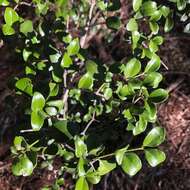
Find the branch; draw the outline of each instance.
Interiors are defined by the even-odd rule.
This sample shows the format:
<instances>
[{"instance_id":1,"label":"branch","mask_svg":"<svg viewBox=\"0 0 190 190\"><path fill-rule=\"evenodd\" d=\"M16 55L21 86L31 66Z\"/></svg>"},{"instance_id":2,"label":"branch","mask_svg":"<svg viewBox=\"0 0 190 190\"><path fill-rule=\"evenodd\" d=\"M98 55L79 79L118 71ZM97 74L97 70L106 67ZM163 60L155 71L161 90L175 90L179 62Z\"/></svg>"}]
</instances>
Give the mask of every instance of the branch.
<instances>
[{"instance_id":1,"label":"branch","mask_svg":"<svg viewBox=\"0 0 190 190\"><path fill-rule=\"evenodd\" d=\"M92 118L86 126L85 128L81 134L82 135L84 136L88 129L95 120L95 113L94 111Z\"/></svg>"},{"instance_id":2,"label":"branch","mask_svg":"<svg viewBox=\"0 0 190 190\"><path fill-rule=\"evenodd\" d=\"M67 89L67 71L65 70L63 75L64 85L64 89L65 91L63 97L64 108L64 112L63 115L64 119L66 119L68 108L68 99L69 89Z\"/></svg>"},{"instance_id":3,"label":"branch","mask_svg":"<svg viewBox=\"0 0 190 190\"><path fill-rule=\"evenodd\" d=\"M89 12L87 26L85 35L82 37L81 42L81 47L84 48L86 43L86 39L90 29L90 24L92 17L93 11L96 4L96 0L91 0L90 4L91 2L91 6Z\"/></svg>"}]
</instances>

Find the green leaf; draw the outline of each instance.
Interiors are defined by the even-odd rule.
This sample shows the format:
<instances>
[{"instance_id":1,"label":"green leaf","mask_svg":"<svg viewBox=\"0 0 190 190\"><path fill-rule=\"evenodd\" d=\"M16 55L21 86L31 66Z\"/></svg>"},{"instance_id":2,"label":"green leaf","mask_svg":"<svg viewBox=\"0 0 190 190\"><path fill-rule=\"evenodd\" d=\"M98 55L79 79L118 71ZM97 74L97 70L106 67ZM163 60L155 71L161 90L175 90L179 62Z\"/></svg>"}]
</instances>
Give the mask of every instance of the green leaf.
<instances>
[{"instance_id":1,"label":"green leaf","mask_svg":"<svg viewBox=\"0 0 190 190\"><path fill-rule=\"evenodd\" d=\"M159 25L155 22L151 21L150 23L149 21L150 28L152 32L154 35L158 33L159 29Z\"/></svg>"},{"instance_id":2,"label":"green leaf","mask_svg":"<svg viewBox=\"0 0 190 190\"><path fill-rule=\"evenodd\" d=\"M152 40L150 40L149 44L149 48L151 52L156 53L158 50L158 45Z\"/></svg>"},{"instance_id":3,"label":"green leaf","mask_svg":"<svg viewBox=\"0 0 190 190\"><path fill-rule=\"evenodd\" d=\"M157 36L152 39L152 40L154 43L158 45L162 45L163 43L163 37L161 36Z\"/></svg>"},{"instance_id":4,"label":"green leaf","mask_svg":"<svg viewBox=\"0 0 190 190\"><path fill-rule=\"evenodd\" d=\"M129 122L126 129L127 131L131 131L136 127L131 123Z\"/></svg>"},{"instance_id":5,"label":"green leaf","mask_svg":"<svg viewBox=\"0 0 190 190\"><path fill-rule=\"evenodd\" d=\"M153 15L152 15L150 20L152 21L156 21L160 20L162 16L162 12L160 10L156 10L158 11L155 11Z\"/></svg>"},{"instance_id":6,"label":"green leaf","mask_svg":"<svg viewBox=\"0 0 190 190\"><path fill-rule=\"evenodd\" d=\"M10 3L6 0L0 0L0 5L3 6L8 6L9 4Z\"/></svg>"},{"instance_id":7,"label":"green leaf","mask_svg":"<svg viewBox=\"0 0 190 190\"><path fill-rule=\"evenodd\" d=\"M151 59L147 64L144 71L146 73L148 73L156 71L160 68L160 61L161 63L159 56L158 56L155 54L153 54Z\"/></svg>"},{"instance_id":8,"label":"green leaf","mask_svg":"<svg viewBox=\"0 0 190 190\"><path fill-rule=\"evenodd\" d=\"M172 14L170 14L166 19L164 27L164 31L167 32L171 31L174 25L174 20L173 22Z\"/></svg>"},{"instance_id":9,"label":"green leaf","mask_svg":"<svg viewBox=\"0 0 190 190\"><path fill-rule=\"evenodd\" d=\"M7 25L12 26L15 22L19 21L19 17L16 11L13 9L9 7L8 6L5 10L4 17L4 19Z\"/></svg>"},{"instance_id":10,"label":"green leaf","mask_svg":"<svg viewBox=\"0 0 190 190\"><path fill-rule=\"evenodd\" d=\"M151 147L155 147L161 144L165 139L165 137L166 133L164 128L158 127L156 127L152 129L145 138L143 142L143 146Z\"/></svg>"},{"instance_id":11,"label":"green leaf","mask_svg":"<svg viewBox=\"0 0 190 190\"><path fill-rule=\"evenodd\" d=\"M157 149L146 149L145 151L145 155L146 159L150 165L150 166L154 167L165 161L166 157L164 152Z\"/></svg>"},{"instance_id":12,"label":"green leaf","mask_svg":"<svg viewBox=\"0 0 190 190\"><path fill-rule=\"evenodd\" d=\"M86 176L87 180L92 184L98 184L99 183L101 179L100 174L99 176L97 172L88 172Z\"/></svg>"},{"instance_id":13,"label":"green leaf","mask_svg":"<svg viewBox=\"0 0 190 190\"><path fill-rule=\"evenodd\" d=\"M104 175L108 173L114 169L116 168L116 164L114 163L110 163L106 160L99 160L99 166L97 171L100 176Z\"/></svg>"},{"instance_id":14,"label":"green leaf","mask_svg":"<svg viewBox=\"0 0 190 190\"><path fill-rule=\"evenodd\" d=\"M178 10L180 10L181 11L185 9L187 4L186 0L177 0L177 6Z\"/></svg>"},{"instance_id":15,"label":"green leaf","mask_svg":"<svg viewBox=\"0 0 190 190\"><path fill-rule=\"evenodd\" d=\"M7 35L11 35L15 34L15 30L10 26L7 24L3 24L2 26L2 30L3 34L9 36Z\"/></svg>"},{"instance_id":16,"label":"green leaf","mask_svg":"<svg viewBox=\"0 0 190 190\"><path fill-rule=\"evenodd\" d=\"M118 164L119 165L121 165L123 160L123 158L128 148L128 146L124 147L126 148L118 149L115 153L115 157Z\"/></svg>"},{"instance_id":17,"label":"green leaf","mask_svg":"<svg viewBox=\"0 0 190 190\"><path fill-rule=\"evenodd\" d=\"M54 107L46 107L45 109L46 113L50 116L56 116L57 114L57 109Z\"/></svg>"},{"instance_id":18,"label":"green leaf","mask_svg":"<svg viewBox=\"0 0 190 190\"><path fill-rule=\"evenodd\" d=\"M136 155L138 154L132 153L128 153L124 156L123 161L121 166L125 173L126 173L131 176L133 176L142 168L142 164L140 158Z\"/></svg>"},{"instance_id":19,"label":"green leaf","mask_svg":"<svg viewBox=\"0 0 190 190\"><path fill-rule=\"evenodd\" d=\"M127 85L122 86L119 90L119 95L121 98L124 97L129 96L134 94L135 92L133 88L130 83Z\"/></svg>"},{"instance_id":20,"label":"green leaf","mask_svg":"<svg viewBox=\"0 0 190 190\"><path fill-rule=\"evenodd\" d=\"M137 49L137 45L140 38L140 33L138 31L134 31L133 33L132 31L132 45L133 51L136 47Z\"/></svg>"},{"instance_id":21,"label":"green leaf","mask_svg":"<svg viewBox=\"0 0 190 190\"><path fill-rule=\"evenodd\" d=\"M32 53L32 52L25 49L24 49L22 53L24 61L27 62L27 61L29 57Z\"/></svg>"},{"instance_id":22,"label":"green leaf","mask_svg":"<svg viewBox=\"0 0 190 190\"><path fill-rule=\"evenodd\" d=\"M80 136L75 136L75 153L76 157L80 158L81 157L86 157L87 153L87 147L82 138L78 137Z\"/></svg>"},{"instance_id":23,"label":"green leaf","mask_svg":"<svg viewBox=\"0 0 190 190\"><path fill-rule=\"evenodd\" d=\"M79 178L76 183L75 190L89 190L89 187L87 182L85 178L85 176L84 178L83 176Z\"/></svg>"},{"instance_id":24,"label":"green leaf","mask_svg":"<svg viewBox=\"0 0 190 190\"><path fill-rule=\"evenodd\" d=\"M138 25L135 19L136 18L131 18L128 23L127 26L127 30L130 31L137 31L138 29Z\"/></svg>"},{"instance_id":25,"label":"green leaf","mask_svg":"<svg viewBox=\"0 0 190 190\"><path fill-rule=\"evenodd\" d=\"M68 130L67 125L67 120L60 120L62 121L58 121L52 125L64 134L70 139L72 139L72 136Z\"/></svg>"},{"instance_id":26,"label":"green leaf","mask_svg":"<svg viewBox=\"0 0 190 190\"><path fill-rule=\"evenodd\" d=\"M41 93L39 92L35 92L33 95L31 107L32 111L36 111L41 110L44 108L45 104L45 99Z\"/></svg>"},{"instance_id":27,"label":"green leaf","mask_svg":"<svg viewBox=\"0 0 190 190\"><path fill-rule=\"evenodd\" d=\"M22 144L21 144L23 140L23 137L21 136L16 136L14 139L14 145L17 151L18 149L18 151L22 150Z\"/></svg>"},{"instance_id":28,"label":"green leaf","mask_svg":"<svg viewBox=\"0 0 190 190\"><path fill-rule=\"evenodd\" d=\"M164 6L163 5L160 9L162 13L162 15L166 18L169 14L170 13L170 9L168 7Z\"/></svg>"},{"instance_id":29,"label":"green leaf","mask_svg":"<svg viewBox=\"0 0 190 190\"><path fill-rule=\"evenodd\" d=\"M18 80L15 85L16 87L17 88L22 91L26 93L31 96L32 96L33 92L33 88L32 81L28 78L23 78L19 80Z\"/></svg>"},{"instance_id":30,"label":"green leaf","mask_svg":"<svg viewBox=\"0 0 190 190\"><path fill-rule=\"evenodd\" d=\"M126 65L124 72L125 77L127 78L136 76L141 70L141 64L139 60L135 58L132 58Z\"/></svg>"},{"instance_id":31,"label":"green leaf","mask_svg":"<svg viewBox=\"0 0 190 190\"><path fill-rule=\"evenodd\" d=\"M146 76L143 82L145 84L154 87L152 88L157 88L159 84L162 80L163 78L161 74L157 72L152 72L147 75Z\"/></svg>"},{"instance_id":32,"label":"green leaf","mask_svg":"<svg viewBox=\"0 0 190 190\"><path fill-rule=\"evenodd\" d=\"M49 93L49 97L57 96L59 91L59 85L55 83L51 82L49 84L49 90L50 88Z\"/></svg>"},{"instance_id":33,"label":"green leaf","mask_svg":"<svg viewBox=\"0 0 190 190\"><path fill-rule=\"evenodd\" d=\"M107 27L111 29L115 29L118 30L121 24L121 23L120 19L116 16L111 16L113 17L108 17L106 20Z\"/></svg>"},{"instance_id":34,"label":"green leaf","mask_svg":"<svg viewBox=\"0 0 190 190\"><path fill-rule=\"evenodd\" d=\"M31 175L33 171L33 167L34 167L32 162L30 161L26 155L23 156L18 159L18 160L13 163L12 170L13 174L17 176L27 176Z\"/></svg>"},{"instance_id":35,"label":"green leaf","mask_svg":"<svg viewBox=\"0 0 190 190\"><path fill-rule=\"evenodd\" d=\"M85 176L86 173L84 168L84 164L85 162L83 158L80 158L77 166L77 169L79 177L84 176Z\"/></svg>"},{"instance_id":36,"label":"green leaf","mask_svg":"<svg viewBox=\"0 0 190 190\"><path fill-rule=\"evenodd\" d=\"M136 13L138 11L142 4L142 0L133 0L133 9Z\"/></svg>"},{"instance_id":37,"label":"green leaf","mask_svg":"<svg viewBox=\"0 0 190 190\"><path fill-rule=\"evenodd\" d=\"M64 104L62 100L54 100L50 101L46 103L48 106L52 106L57 108L59 113L60 112L62 112L60 111L64 108L63 107Z\"/></svg>"},{"instance_id":38,"label":"green leaf","mask_svg":"<svg viewBox=\"0 0 190 190\"><path fill-rule=\"evenodd\" d=\"M61 67L64 68L69 68L73 63L72 59L71 58L68 53L64 53L64 55L61 62Z\"/></svg>"},{"instance_id":39,"label":"green leaf","mask_svg":"<svg viewBox=\"0 0 190 190\"><path fill-rule=\"evenodd\" d=\"M149 122L153 122L153 124L156 120L157 116L157 112L156 105L152 103L148 102L145 102L145 106L144 106L147 112L147 119Z\"/></svg>"},{"instance_id":40,"label":"green leaf","mask_svg":"<svg viewBox=\"0 0 190 190\"><path fill-rule=\"evenodd\" d=\"M36 75L36 72L31 68L27 66L26 65L25 70L26 75Z\"/></svg>"},{"instance_id":41,"label":"green leaf","mask_svg":"<svg viewBox=\"0 0 190 190\"><path fill-rule=\"evenodd\" d=\"M157 89L155 90L150 94L149 99L150 100L155 103L159 103L165 101L168 97L168 92L166 90L162 89Z\"/></svg>"},{"instance_id":42,"label":"green leaf","mask_svg":"<svg viewBox=\"0 0 190 190\"><path fill-rule=\"evenodd\" d=\"M133 130L133 135L135 136L140 134L146 130L147 125L147 121L145 117L143 116L145 115L140 115L139 118L139 120L136 124L135 128Z\"/></svg>"},{"instance_id":43,"label":"green leaf","mask_svg":"<svg viewBox=\"0 0 190 190\"><path fill-rule=\"evenodd\" d=\"M86 63L86 68L87 72L91 74L91 75L95 75L93 74L98 73L97 65L94 61L90 60L89 59Z\"/></svg>"},{"instance_id":44,"label":"green leaf","mask_svg":"<svg viewBox=\"0 0 190 190\"><path fill-rule=\"evenodd\" d=\"M20 26L20 32L26 35L29 33L33 32L33 24L31 20L27 20L23 22Z\"/></svg>"},{"instance_id":45,"label":"green leaf","mask_svg":"<svg viewBox=\"0 0 190 190\"><path fill-rule=\"evenodd\" d=\"M146 16L152 16L155 12L157 9L157 3L153 1L147 1L143 3L142 8L142 13Z\"/></svg>"},{"instance_id":46,"label":"green leaf","mask_svg":"<svg viewBox=\"0 0 190 190\"><path fill-rule=\"evenodd\" d=\"M93 78L91 74L87 73L84 75L83 75L79 81L78 86L78 88L87 89L92 89L93 85Z\"/></svg>"},{"instance_id":47,"label":"green leaf","mask_svg":"<svg viewBox=\"0 0 190 190\"><path fill-rule=\"evenodd\" d=\"M43 125L44 123L44 117L38 112L40 111L33 111L31 114L31 125L33 130L35 131L39 131Z\"/></svg>"},{"instance_id":48,"label":"green leaf","mask_svg":"<svg viewBox=\"0 0 190 190\"><path fill-rule=\"evenodd\" d=\"M130 109L126 109L121 113L125 116L123 117L127 119L130 120L133 118L133 117L131 113L130 114Z\"/></svg>"},{"instance_id":49,"label":"green leaf","mask_svg":"<svg viewBox=\"0 0 190 190\"><path fill-rule=\"evenodd\" d=\"M57 54L53 54L49 56L51 63L57 63L58 62L60 57L61 57L60 53L55 53Z\"/></svg>"},{"instance_id":50,"label":"green leaf","mask_svg":"<svg viewBox=\"0 0 190 190\"><path fill-rule=\"evenodd\" d=\"M76 39L72 40L67 48L68 55L74 55L78 54L78 53L80 49L79 39L78 38L74 38Z\"/></svg>"},{"instance_id":51,"label":"green leaf","mask_svg":"<svg viewBox=\"0 0 190 190\"><path fill-rule=\"evenodd\" d=\"M106 88L104 91L104 96L106 100L109 100L112 96L113 93L111 88Z\"/></svg>"}]
</instances>

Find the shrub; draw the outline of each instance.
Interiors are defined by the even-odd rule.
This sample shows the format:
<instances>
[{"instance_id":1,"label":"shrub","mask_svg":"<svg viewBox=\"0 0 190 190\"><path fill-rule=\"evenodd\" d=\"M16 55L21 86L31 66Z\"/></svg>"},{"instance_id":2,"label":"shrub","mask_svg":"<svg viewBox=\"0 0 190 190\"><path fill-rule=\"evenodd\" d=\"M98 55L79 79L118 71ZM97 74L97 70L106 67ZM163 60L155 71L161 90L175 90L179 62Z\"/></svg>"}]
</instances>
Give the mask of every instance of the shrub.
<instances>
[{"instance_id":1,"label":"shrub","mask_svg":"<svg viewBox=\"0 0 190 190\"><path fill-rule=\"evenodd\" d=\"M133 9L132 14L129 18L120 18L120 10L121 4L119 0L108 1L98 0L85 1L51 0L35 0L28 2L16 0L11 3L7 0L0 0L0 4L3 11L4 22L1 26L4 43L13 43L18 54L23 60L23 75L15 79L16 94L23 96L27 102L22 105L24 109L24 122L20 124L22 128L19 135L15 137L11 150L15 160L12 167L13 174L17 176L30 176L33 172L34 168L39 167L38 159L43 160L43 165L50 168L54 157L62 158L62 166L59 171L60 178L57 184L58 188L63 182L61 178L65 172L70 173L76 182L75 190L89 190L89 184L98 184L102 177L117 167L121 167L127 175L134 176L142 167L142 159L145 158L150 166L154 167L161 163L165 160L165 154L157 148L165 140L165 130L157 123L157 105L167 99L168 91L158 87L163 78L159 70L162 62L158 54L159 47L163 42L163 32L169 32L173 26L173 10L167 5L149 0L133 0L132 5ZM120 62L114 61L109 64L103 62L93 55L92 49L86 48L89 35L92 30L104 32L106 43L110 43L114 40L114 36L121 30L126 31L123 41L131 46L131 54ZM177 1L178 8L182 1Z\"/></svg>"}]
</instances>

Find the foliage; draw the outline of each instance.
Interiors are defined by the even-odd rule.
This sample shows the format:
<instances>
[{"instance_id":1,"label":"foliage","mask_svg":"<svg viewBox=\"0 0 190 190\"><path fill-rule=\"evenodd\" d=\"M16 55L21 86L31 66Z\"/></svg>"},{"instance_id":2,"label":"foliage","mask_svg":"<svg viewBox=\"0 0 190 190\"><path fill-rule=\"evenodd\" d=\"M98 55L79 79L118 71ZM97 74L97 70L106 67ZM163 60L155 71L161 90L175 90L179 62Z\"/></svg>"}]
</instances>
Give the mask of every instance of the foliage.
<instances>
[{"instance_id":1,"label":"foliage","mask_svg":"<svg viewBox=\"0 0 190 190\"><path fill-rule=\"evenodd\" d=\"M75 190L89 190L89 184L98 184L102 177L117 167L121 167L128 175L133 176L141 170L143 155L152 168L165 161L165 154L157 148L165 139L165 130L157 123L157 104L166 100L169 92L159 87L162 77L159 71L162 61L158 54L159 47L163 42L163 32L169 32L174 25L173 16L174 12L167 4L149 0L132 0L133 14L126 22L119 17L120 1L116 0L112 1L94 0L89 1L83 0L79 1L57 0L33 0L29 3L21 0L15 0L13 4L6 0L0 0L4 17L4 23L1 27L2 31L2 38L6 44L14 40L15 50L23 60L23 75L16 79L15 84L17 94L25 97L27 103L23 106L25 110L25 120L20 134L15 137L12 152L15 157L15 161L12 168L13 173L18 176L30 176L34 169L39 166L39 158L43 159L43 164L51 169L52 160L56 157L62 158L63 164L59 172L60 178L56 182L54 189L58 189L64 182L61 178L65 171L70 173L76 181ZM127 34L124 40L131 45L132 52L130 56L125 58L120 62L115 62L107 64L97 60L85 46L85 40L91 30L97 30L98 21L91 23L94 13L100 13L104 18L106 27L102 28L102 32L108 33L105 39L109 44L111 37L123 28ZM185 9L184 1L175 1L179 10ZM144 32L142 25L142 21L149 30ZM23 7L27 9L29 13L23 14Z\"/></svg>"}]
</instances>

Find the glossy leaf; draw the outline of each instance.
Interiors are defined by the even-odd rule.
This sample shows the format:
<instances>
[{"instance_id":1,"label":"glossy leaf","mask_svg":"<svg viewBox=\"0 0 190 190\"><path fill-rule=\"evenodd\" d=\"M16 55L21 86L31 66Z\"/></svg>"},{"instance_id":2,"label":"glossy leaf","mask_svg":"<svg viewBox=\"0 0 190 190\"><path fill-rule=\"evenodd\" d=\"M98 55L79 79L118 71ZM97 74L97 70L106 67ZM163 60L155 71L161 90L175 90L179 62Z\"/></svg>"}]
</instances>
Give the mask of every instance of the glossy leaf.
<instances>
[{"instance_id":1,"label":"glossy leaf","mask_svg":"<svg viewBox=\"0 0 190 190\"><path fill-rule=\"evenodd\" d=\"M142 115L140 115L139 118L139 120L136 124L135 128L133 130L133 135L135 136L140 134L145 131L147 126L147 122L146 118Z\"/></svg>"},{"instance_id":2,"label":"glossy leaf","mask_svg":"<svg viewBox=\"0 0 190 190\"><path fill-rule=\"evenodd\" d=\"M49 93L49 97L57 96L59 91L59 85L55 83L50 82L49 85L49 90L50 88Z\"/></svg>"},{"instance_id":3,"label":"glossy leaf","mask_svg":"<svg viewBox=\"0 0 190 190\"><path fill-rule=\"evenodd\" d=\"M143 82L145 84L154 87L152 88L157 88L159 84L162 80L163 78L161 74L157 72L152 72L148 74L145 78Z\"/></svg>"},{"instance_id":4,"label":"glossy leaf","mask_svg":"<svg viewBox=\"0 0 190 190\"><path fill-rule=\"evenodd\" d=\"M83 140L83 139L78 136L76 136L75 139L75 153L76 157L80 158L81 157L86 157L87 153L87 147Z\"/></svg>"},{"instance_id":5,"label":"glossy leaf","mask_svg":"<svg viewBox=\"0 0 190 190\"><path fill-rule=\"evenodd\" d=\"M142 0L133 0L133 9L135 12L138 11L142 4Z\"/></svg>"},{"instance_id":6,"label":"glossy leaf","mask_svg":"<svg viewBox=\"0 0 190 190\"><path fill-rule=\"evenodd\" d=\"M33 167L34 167L32 162L30 161L26 155L24 155L15 162L13 163L12 170L13 174L17 176L27 176L31 175L33 171Z\"/></svg>"},{"instance_id":7,"label":"glossy leaf","mask_svg":"<svg viewBox=\"0 0 190 190\"><path fill-rule=\"evenodd\" d=\"M97 172L88 172L86 176L87 180L92 184L98 184L99 183L101 179L100 174L99 176Z\"/></svg>"},{"instance_id":8,"label":"glossy leaf","mask_svg":"<svg viewBox=\"0 0 190 190\"><path fill-rule=\"evenodd\" d=\"M75 190L89 190L89 187L87 182L85 178L85 176L84 178L83 176L79 178L76 183Z\"/></svg>"},{"instance_id":9,"label":"glossy leaf","mask_svg":"<svg viewBox=\"0 0 190 190\"><path fill-rule=\"evenodd\" d=\"M45 99L41 93L39 92L35 92L33 95L32 101L31 108L33 111L42 110L44 108L45 104Z\"/></svg>"},{"instance_id":10,"label":"glossy leaf","mask_svg":"<svg viewBox=\"0 0 190 190\"><path fill-rule=\"evenodd\" d=\"M7 24L3 24L2 26L2 30L3 34L8 36L11 35L15 34L15 30L10 26Z\"/></svg>"},{"instance_id":11,"label":"glossy leaf","mask_svg":"<svg viewBox=\"0 0 190 190\"><path fill-rule=\"evenodd\" d=\"M91 74L87 73L84 75L83 75L79 81L78 86L79 88L88 89L92 89L93 85L93 78Z\"/></svg>"},{"instance_id":12,"label":"glossy leaf","mask_svg":"<svg viewBox=\"0 0 190 190\"><path fill-rule=\"evenodd\" d=\"M104 96L106 100L109 100L112 96L113 92L112 94L112 89L110 88L106 88L104 91Z\"/></svg>"},{"instance_id":13,"label":"glossy leaf","mask_svg":"<svg viewBox=\"0 0 190 190\"><path fill-rule=\"evenodd\" d=\"M150 28L153 34L157 34L159 30L159 25L155 22L149 22Z\"/></svg>"},{"instance_id":14,"label":"glossy leaf","mask_svg":"<svg viewBox=\"0 0 190 190\"><path fill-rule=\"evenodd\" d=\"M125 77L127 78L136 76L141 70L141 64L139 60L135 58L132 58L126 65L124 72Z\"/></svg>"},{"instance_id":15,"label":"glossy leaf","mask_svg":"<svg viewBox=\"0 0 190 190\"><path fill-rule=\"evenodd\" d=\"M71 57L67 54L69 53L64 53L64 55L61 62L61 67L64 68L69 68L73 63Z\"/></svg>"},{"instance_id":16,"label":"glossy leaf","mask_svg":"<svg viewBox=\"0 0 190 190\"><path fill-rule=\"evenodd\" d=\"M67 48L68 55L74 55L78 54L78 53L80 49L79 39L78 38L74 38L76 39L72 40Z\"/></svg>"},{"instance_id":17,"label":"glossy leaf","mask_svg":"<svg viewBox=\"0 0 190 190\"><path fill-rule=\"evenodd\" d=\"M166 133L164 128L158 127L156 127L152 129L145 138L143 142L143 146L151 147L155 147L161 144L165 139L165 137Z\"/></svg>"},{"instance_id":18,"label":"glossy leaf","mask_svg":"<svg viewBox=\"0 0 190 190\"><path fill-rule=\"evenodd\" d=\"M56 122L52 125L64 134L70 139L72 139L72 136L68 130L67 126L68 128L67 124L67 120L61 120Z\"/></svg>"},{"instance_id":19,"label":"glossy leaf","mask_svg":"<svg viewBox=\"0 0 190 190\"><path fill-rule=\"evenodd\" d=\"M26 35L29 33L33 32L33 24L31 20L27 20L23 22L20 26L20 32Z\"/></svg>"},{"instance_id":20,"label":"glossy leaf","mask_svg":"<svg viewBox=\"0 0 190 190\"><path fill-rule=\"evenodd\" d=\"M164 27L164 31L167 32L171 31L174 25L174 21L173 20L172 15L171 15L167 17L165 23Z\"/></svg>"},{"instance_id":21,"label":"glossy leaf","mask_svg":"<svg viewBox=\"0 0 190 190\"><path fill-rule=\"evenodd\" d=\"M135 19L133 18L131 18L128 23L127 26L127 30L130 31L137 31L138 29L138 25Z\"/></svg>"},{"instance_id":22,"label":"glossy leaf","mask_svg":"<svg viewBox=\"0 0 190 190\"><path fill-rule=\"evenodd\" d=\"M106 160L99 160L99 166L97 171L99 175L104 175L108 173L114 169L116 168L116 164L114 163L110 163Z\"/></svg>"},{"instance_id":23,"label":"glossy leaf","mask_svg":"<svg viewBox=\"0 0 190 190\"><path fill-rule=\"evenodd\" d=\"M140 158L136 155L138 154L132 153L128 153L124 156L123 161L121 166L125 173L126 173L131 176L132 176L136 175L138 171L142 168L142 164Z\"/></svg>"},{"instance_id":24,"label":"glossy leaf","mask_svg":"<svg viewBox=\"0 0 190 190\"><path fill-rule=\"evenodd\" d=\"M145 151L145 155L146 159L150 165L150 166L154 167L165 161L166 157L164 152L160 150L156 149L146 149Z\"/></svg>"},{"instance_id":25,"label":"glossy leaf","mask_svg":"<svg viewBox=\"0 0 190 190\"><path fill-rule=\"evenodd\" d=\"M16 83L15 86L20 90L26 93L31 96L32 96L33 92L33 88L32 81L28 78L21 78L23 79L19 79Z\"/></svg>"},{"instance_id":26,"label":"glossy leaf","mask_svg":"<svg viewBox=\"0 0 190 190\"><path fill-rule=\"evenodd\" d=\"M177 0L177 6L178 10L182 11L183 10L186 8L187 1L185 0Z\"/></svg>"},{"instance_id":27,"label":"glossy leaf","mask_svg":"<svg viewBox=\"0 0 190 190\"><path fill-rule=\"evenodd\" d=\"M162 15L166 18L169 14L170 13L170 9L168 7L164 6L163 5L160 9L162 13Z\"/></svg>"},{"instance_id":28,"label":"glossy leaf","mask_svg":"<svg viewBox=\"0 0 190 190\"><path fill-rule=\"evenodd\" d=\"M33 130L35 131L39 131L43 125L44 123L44 117L37 111L33 111L31 114L31 125Z\"/></svg>"},{"instance_id":29,"label":"glossy leaf","mask_svg":"<svg viewBox=\"0 0 190 190\"><path fill-rule=\"evenodd\" d=\"M144 71L146 73L148 73L156 71L160 68L160 62L161 62L159 57L155 54L153 54L151 59L147 64Z\"/></svg>"},{"instance_id":30,"label":"glossy leaf","mask_svg":"<svg viewBox=\"0 0 190 190\"><path fill-rule=\"evenodd\" d=\"M128 146L127 147L120 149L115 152L115 157L118 165L121 165L125 154L127 150Z\"/></svg>"},{"instance_id":31,"label":"glossy leaf","mask_svg":"<svg viewBox=\"0 0 190 190\"><path fill-rule=\"evenodd\" d=\"M98 68L97 64L93 61L92 60L88 60L86 63L86 69L89 74L90 72L90 75L95 75L93 74L98 73Z\"/></svg>"},{"instance_id":32,"label":"glossy leaf","mask_svg":"<svg viewBox=\"0 0 190 190\"><path fill-rule=\"evenodd\" d=\"M152 1L147 1L143 3L142 7L142 11L145 16L152 16L155 12L157 10L157 6L156 2Z\"/></svg>"},{"instance_id":33,"label":"glossy leaf","mask_svg":"<svg viewBox=\"0 0 190 190\"><path fill-rule=\"evenodd\" d=\"M8 7L5 9L4 18L4 19L7 25L12 26L15 22L19 21L19 17L16 11L10 7Z\"/></svg>"},{"instance_id":34,"label":"glossy leaf","mask_svg":"<svg viewBox=\"0 0 190 190\"><path fill-rule=\"evenodd\" d=\"M166 90L162 89L157 89L155 90L150 94L149 99L150 100L155 103L159 103L165 101L168 97L168 92Z\"/></svg>"}]
</instances>

